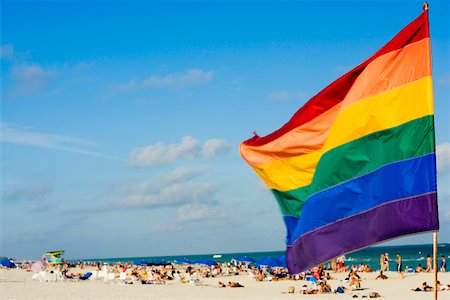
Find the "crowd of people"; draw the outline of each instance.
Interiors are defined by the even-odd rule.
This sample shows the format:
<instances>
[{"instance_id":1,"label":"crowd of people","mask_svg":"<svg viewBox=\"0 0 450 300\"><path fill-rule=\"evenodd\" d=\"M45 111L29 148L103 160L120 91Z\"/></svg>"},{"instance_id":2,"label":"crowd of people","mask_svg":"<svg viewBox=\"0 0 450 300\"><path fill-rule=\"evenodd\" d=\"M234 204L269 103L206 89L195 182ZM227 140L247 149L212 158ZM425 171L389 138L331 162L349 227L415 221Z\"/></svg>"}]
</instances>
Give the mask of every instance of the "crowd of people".
<instances>
[{"instance_id":1,"label":"crowd of people","mask_svg":"<svg viewBox=\"0 0 450 300\"><path fill-rule=\"evenodd\" d=\"M83 279L84 276L82 270L89 270L93 278L100 279L101 273L106 282L107 274L111 275L107 278L119 279L126 284L165 284L170 281L184 283L201 284L203 278L219 278L217 285L222 288L245 287L238 282L223 280L224 276L237 275L247 275L259 282L266 281L278 281L282 280L303 281L307 283L302 285L298 292L302 294L313 294L344 293L364 289L362 273L375 272L368 264L347 265L344 257L338 257L325 264L315 267L308 271L297 274L290 274L287 268L263 266L257 266L249 263L233 261L227 262L219 262L215 265L210 266L200 265L166 263L161 265L144 266L123 262L118 262L110 265L102 262L90 262L66 263L55 266L51 272L60 272L65 279ZM375 280L386 280L393 276L393 271L398 273L397 278L403 278L405 272L410 273L433 272L433 259L427 254L426 261L426 266L422 267L420 263L414 268L407 266L404 269L402 256L397 252L395 259L391 259L387 253L382 253L380 257L380 268ZM336 273L346 273L345 279L337 286L333 288L328 281L334 279L331 275ZM441 255L438 267L440 272L446 272L446 258ZM425 282L413 291L433 291L432 287ZM19 263L19 268L30 269L31 264ZM443 286L439 285L438 289L450 289L447 285ZM388 272L389 278L385 273Z\"/></svg>"}]
</instances>

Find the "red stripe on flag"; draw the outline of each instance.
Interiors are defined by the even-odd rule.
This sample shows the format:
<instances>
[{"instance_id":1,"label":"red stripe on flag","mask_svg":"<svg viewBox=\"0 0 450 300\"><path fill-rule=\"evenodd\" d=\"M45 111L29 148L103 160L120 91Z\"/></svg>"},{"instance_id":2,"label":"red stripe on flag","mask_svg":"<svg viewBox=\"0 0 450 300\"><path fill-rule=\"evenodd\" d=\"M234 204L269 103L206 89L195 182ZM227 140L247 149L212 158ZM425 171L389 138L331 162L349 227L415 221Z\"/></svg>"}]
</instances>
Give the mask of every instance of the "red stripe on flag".
<instances>
[{"instance_id":1,"label":"red stripe on flag","mask_svg":"<svg viewBox=\"0 0 450 300\"><path fill-rule=\"evenodd\" d=\"M428 11L424 11L422 14L404 28L389 42L368 59L347 73L336 80L312 98L301 108L293 116L285 125L276 131L264 137L260 137L256 135L242 143L254 146L261 146L278 138L297 127L310 121L328 110L343 100L356 79L369 63L378 57L385 54L402 48L409 44L419 41L425 38L429 37L428 16Z\"/></svg>"}]
</instances>

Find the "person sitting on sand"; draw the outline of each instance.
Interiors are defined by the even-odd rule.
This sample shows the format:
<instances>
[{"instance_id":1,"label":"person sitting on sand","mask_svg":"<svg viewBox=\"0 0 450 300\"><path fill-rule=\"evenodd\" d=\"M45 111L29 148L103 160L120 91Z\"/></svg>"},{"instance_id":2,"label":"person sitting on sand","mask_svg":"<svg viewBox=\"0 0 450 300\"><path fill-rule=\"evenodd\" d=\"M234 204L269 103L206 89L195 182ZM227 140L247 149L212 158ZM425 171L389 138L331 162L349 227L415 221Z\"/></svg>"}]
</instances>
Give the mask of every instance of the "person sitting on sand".
<instances>
[{"instance_id":1,"label":"person sitting on sand","mask_svg":"<svg viewBox=\"0 0 450 300\"><path fill-rule=\"evenodd\" d=\"M258 272L258 274L256 276L256 280L262 282L260 281L264 281L265 277L265 276L262 272Z\"/></svg>"},{"instance_id":2,"label":"person sitting on sand","mask_svg":"<svg viewBox=\"0 0 450 300\"><path fill-rule=\"evenodd\" d=\"M218 283L219 287L224 288L226 287L225 283L224 283L220 281Z\"/></svg>"},{"instance_id":3,"label":"person sitting on sand","mask_svg":"<svg viewBox=\"0 0 450 300\"><path fill-rule=\"evenodd\" d=\"M143 269L138 276L140 279L144 279L145 280L149 277L147 271L144 269Z\"/></svg>"},{"instance_id":4,"label":"person sitting on sand","mask_svg":"<svg viewBox=\"0 0 450 300\"><path fill-rule=\"evenodd\" d=\"M420 265L422 264L418 264L418 265L415 270L415 273L425 272L425 269Z\"/></svg>"},{"instance_id":5,"label":"person sitting on sand","mask_svg":"<svg viewBox=\"0 0 450 300\"><path fill-rule=\"evenodd\" d=\"M318 295L319 294L324 294L331 293L332 291L330 286L324 282L321 282L319 285Z\"/></svg>"},{"instance_id":6,"label":"person sitting on sand","mask_svg":"<svg viewBox=\"0 0 450 300\"><path fill-rule=\"evenodd\" d=\"M356 272L351 271L349 275L349 284L350 288L355 289L359 289L361 286L361 280L359 276Z\"/></svg>"},{"instance_id":7,"label":"person sitting on sand","mask_svg":"<svg viewBox=\"0 0 450 300\"><path fill-rule=\"evenodd\" d=\"M388 277L382 273L384 272L382 271L380 271L380 274L374 279L382 279L383 280L388 279Z\"/></svg>"},{"instance_id":8,"label":"person sitting on sand","mask_svg":"<svg viewBox=\"0 0 450 300\"><path fill-rule=\"evenodd\" d=\"M228 282L228 286L233 288L238 287L244 287L244 286L237 282Z\"/></svg>"},{"instance_id":9,"label":"person sitting on sand","mask_svg":"<svg viewBox=\"0 0 450 300\"><path fill-rule=\"evenodd\" d=\"M321 280L320 273L320 269L318 267L314 267L312 270L313 274L313 277L317 279L315 280Z\"/></svg>"},{"instance_id":10,"label":"person sitting on sand","mask_svg":"<svg viewBox=\"0 0 450 300\"><path fill-rule=\"evenodd\" d=\"M159 271L157 271L153 274L154 276L154 281L159 283L166 284L165 280L161 277L161 275Z\"/></svg>"},{"instance_id":11,"label":"person sitting on sand","mask_svg":"<svg viewBox=\"0 0 450 300\"><path fill-rule=\"evenodd\" d=\"M327 272L326 275L322 276L325 278L323 279L329 280L333 279L332 278L329 272Z\"/></svg>"}]
</instances>

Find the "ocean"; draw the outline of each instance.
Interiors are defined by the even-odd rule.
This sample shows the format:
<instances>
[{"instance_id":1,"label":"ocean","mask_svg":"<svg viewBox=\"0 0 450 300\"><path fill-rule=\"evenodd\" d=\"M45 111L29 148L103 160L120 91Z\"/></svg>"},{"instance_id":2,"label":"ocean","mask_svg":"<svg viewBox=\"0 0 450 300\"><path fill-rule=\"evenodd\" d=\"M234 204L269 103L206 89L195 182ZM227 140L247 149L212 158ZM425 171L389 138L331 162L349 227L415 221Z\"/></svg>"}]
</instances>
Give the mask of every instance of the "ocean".
<instances>
[{"instance_id":1,"label":"ocean","mask_svg":"<svg viewBox=\"0 0 450 300\"><path fill-rule=\"evenodd\" d=\"M396 253L400 253L403 259L403 267L409 266L414 268L419 264L426 265L426 259L427 255L433 256L432 244L424 244L420 245L384 246L375 246L363 249L346 255L346 265L357 265L361 263L368 264L373 270L379 270L379 263L380 255L387 252L391 260L390 269L395 270L395 263ZM276 257L285 255L285 251L272 251L268 252L252 252L230 253L216 253L188 255L162 256L127 257L109 258L79 259L83 261L100 261L110 263L121 261L124 262L131 262L139 260L155 261L162 260L169 262L173 262L180 259L187 259L191 261L204 258L222 262L227 262L235 258L245 256L250 257L256 260L267 256ZM446 259L450 259L450 243L438 244L438 256L440 258L442 254ZM77 260L67 260L70 262L77 262Z\"/></svg>"}]
</instances>

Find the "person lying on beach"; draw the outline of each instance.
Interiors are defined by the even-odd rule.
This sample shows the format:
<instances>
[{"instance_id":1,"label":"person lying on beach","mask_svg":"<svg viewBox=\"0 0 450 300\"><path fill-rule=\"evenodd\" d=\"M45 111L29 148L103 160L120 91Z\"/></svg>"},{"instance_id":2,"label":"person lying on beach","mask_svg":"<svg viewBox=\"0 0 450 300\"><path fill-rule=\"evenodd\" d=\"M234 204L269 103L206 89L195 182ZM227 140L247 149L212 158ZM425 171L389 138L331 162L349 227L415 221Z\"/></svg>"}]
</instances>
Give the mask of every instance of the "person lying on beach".
<instances>
[{"instance_id":1,"label":"person lying on beach","mask_svg":"<svg viewBox=\"0 0 450 300\"><path fill-rule=\"evenodd\" d=\"M421 287L419 288L418 286L415 290L414 288L413 291L421 291L428 292L433 290L434 289L425 282L423 282Z\"/></svg>"},{"instance_id":2,"label":"person lying on beach","mask_svg":"<svg viewBox=\"0 0 450 300\"><path fill-rule=\"evenodd\" d=\"M380 274L374 279L382 279L383 280L388 279L388 277L382 273L384 272L382 271L380 271Z\"/></svg>"},{"instance_id":3,"label":"person lying on beach","mask_svg":"<svg viewBox=\"0 0 450 300\"><path fill-rule=\"evenodd\" d=\"M153 274L154 280L154 282L165 284L166 284L165 280L162 277L159 271L156 270Z\"/></svg>"},{"instance_id":4,"label":"person lying on beach","mask_svg":"<svg viewBox=\"0 0 450 300\"><path fill-rule=\"evenodd\" d=\"M345 292L346 288L343 286L339 286L338 289L337 287L335 291L334 289L334 293L339 294L341 294Z\"/></svg>"},{"instance_id":5,"label":"person lying on beach","mask_svg":"<svg viewBox=\"0 0 450 300\"><path fill-rule=\"evenodd\" d=\"M307 285L303 285L300 290L300 294L317 294L318 292L318 290L316 289L308 289L308 286Z\"/></svg>"},{"instance_id":6,"label":"person lying on beach","mask_svg":"<svg viewBox=\"0 0 450 300\"><path fill-rule=\"evenodd\" d=\"M219 280L218 285L220 288L225 288L226 287L225 283L224 283L220 281Z\"/></svg>"},{"instance_id":7,"label":"person lying on beach","mask_svg":"<svg viewBox=\"0 0 450 300\"><path fill-rule=\"evenodd\" d=\"M228 282L228 286L233 288L238 287L244 287L244 286L237 282Z\"/></svg>"},{"instance_id":8,"label":"person lying on beach","mask_svg":"<svg viewBox=\"0 0 450 300\"><path fill-rule=\"evenodd\" d=\"M67 274L66 272L65 277L65 278L72 279L76 279L81 277L83 275L80 273L75 273Z\"/></svg>"}]
</instances>

